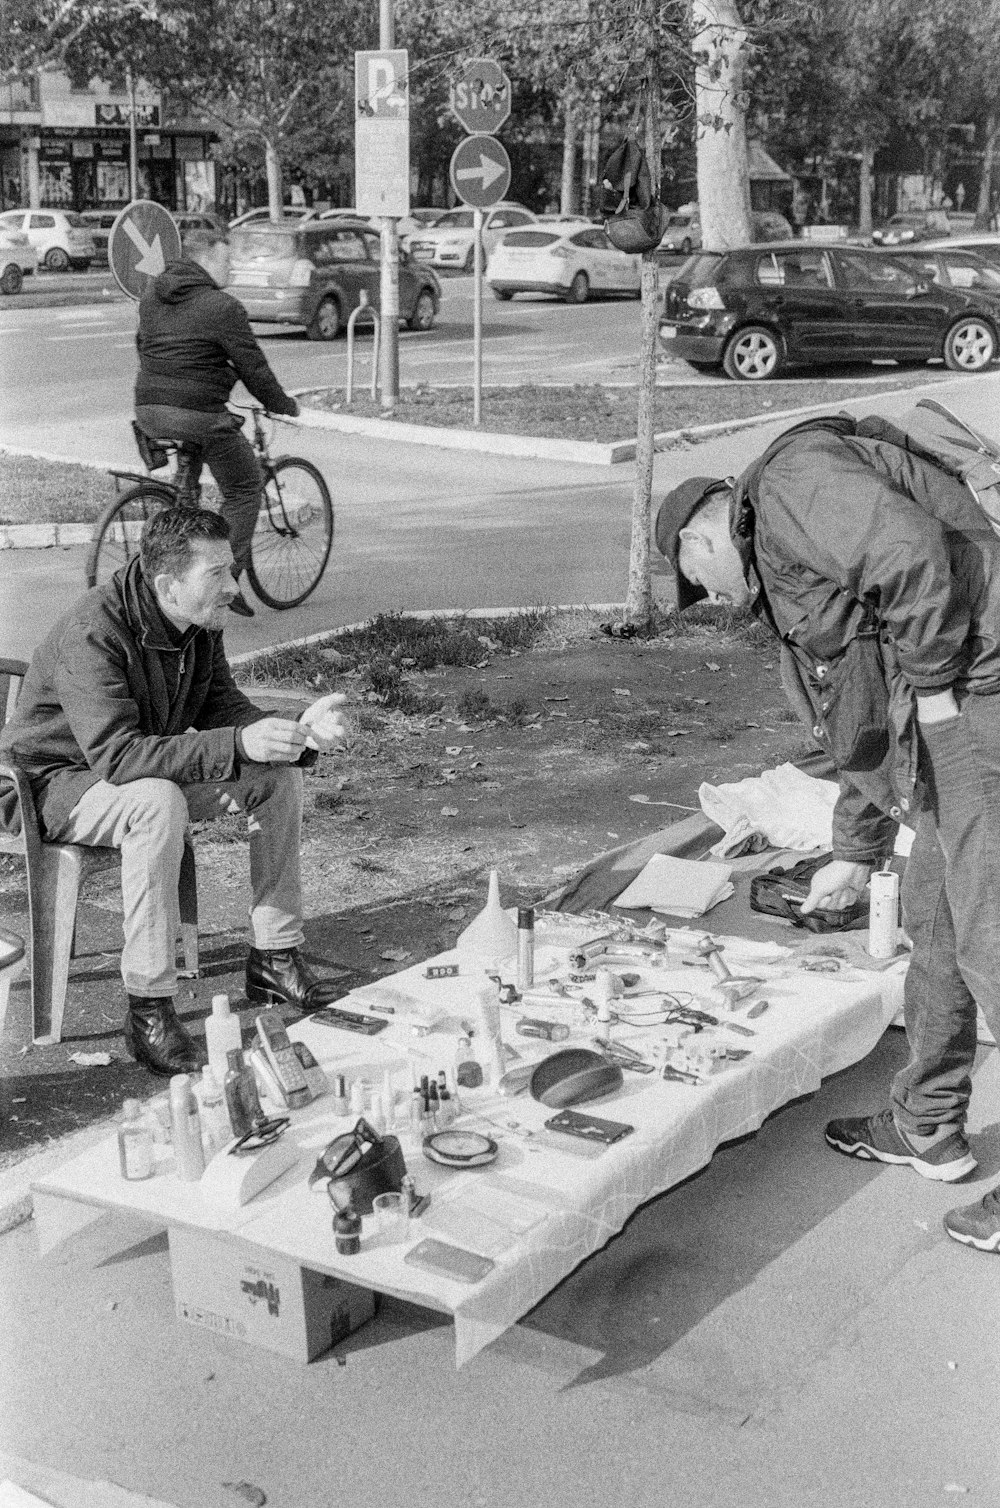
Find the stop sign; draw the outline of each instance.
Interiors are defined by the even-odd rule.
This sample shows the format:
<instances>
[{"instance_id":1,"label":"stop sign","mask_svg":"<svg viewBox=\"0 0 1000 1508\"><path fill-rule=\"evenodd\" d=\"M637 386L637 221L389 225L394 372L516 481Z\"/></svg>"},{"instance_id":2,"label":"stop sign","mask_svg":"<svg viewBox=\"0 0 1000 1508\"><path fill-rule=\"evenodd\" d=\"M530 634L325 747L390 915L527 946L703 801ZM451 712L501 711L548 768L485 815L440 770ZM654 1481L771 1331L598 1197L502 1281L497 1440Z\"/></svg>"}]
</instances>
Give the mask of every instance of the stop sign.
<instances>
[{"instance_id":1,"label":"stop sign","mask_svg":"<svg viewBox=\"0 0 1000 1508\"><path fill-rule=\"evenodd\" d=\"M452 112L468 133L492 135L497 132L511 115L511 81L498 63L490 58L477 58L466 63L459 77L451 84L450 103Z\"/></svg>"}]
</instances>

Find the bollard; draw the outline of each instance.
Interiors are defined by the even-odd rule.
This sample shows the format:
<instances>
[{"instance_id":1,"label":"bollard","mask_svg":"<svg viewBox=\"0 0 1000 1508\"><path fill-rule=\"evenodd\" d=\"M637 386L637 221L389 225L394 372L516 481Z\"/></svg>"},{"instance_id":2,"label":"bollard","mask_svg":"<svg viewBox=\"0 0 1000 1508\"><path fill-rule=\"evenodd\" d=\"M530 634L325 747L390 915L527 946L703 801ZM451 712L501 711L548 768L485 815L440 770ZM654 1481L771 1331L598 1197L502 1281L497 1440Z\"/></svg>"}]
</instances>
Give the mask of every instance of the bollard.
<instances>
[{"instance_id":1,"label":"bollard","mask_svg":"<svg viewBox=\"0 0 1000 1508\"><path fill-rule=\"evenodd\" d=\"M378 370L381 322L378 313L369 302L366 289L362 289L358 306L352 312L347 321L347 360L346 403L348 407L353 403L355 326L359 315L365 313L371 317L374 327L371 379L371 396L374 402L377 396Z\"/></svg>"}]
</instances>

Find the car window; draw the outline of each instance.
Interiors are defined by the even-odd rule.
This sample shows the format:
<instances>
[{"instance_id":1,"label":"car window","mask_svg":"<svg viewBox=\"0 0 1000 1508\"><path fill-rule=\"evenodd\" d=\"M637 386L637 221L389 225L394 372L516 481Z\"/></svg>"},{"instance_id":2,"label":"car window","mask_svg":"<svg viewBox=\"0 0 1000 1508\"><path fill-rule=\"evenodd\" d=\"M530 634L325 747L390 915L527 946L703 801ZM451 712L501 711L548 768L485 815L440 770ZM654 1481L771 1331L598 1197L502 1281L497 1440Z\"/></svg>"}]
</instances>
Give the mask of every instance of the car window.
<instances>
[{"instance_id":1,"label":"car window","mask_svg":"<svg viewBox=\"0 0 1000 1508\"><path fill-rule=\"evenodd\" d=\"M830 288L831 280L826 259L821 251L796 250L791 252L773 252L757 259L757 280L761 285L771 287Z\"/></svg>"},{"instance_id":2,"label":"car window","mask_svg":"<svg viewBox=\"0 0 1000 1508\"><path fill-rule=\"evenodd\" d=\"M915 279L922 281L928 281L941 285L943 281L941 269L937 258L932 255L907 257L904 264Z\"/></svg>"},{"instance_id":3,"label":"car window","mask_svg":"<svg viewBox=\"0 0 1000 1508\"><path fill-rule=\"evenodd\" d=\"M381 257L381 244L379 235L370 235L366 234L362 237L367 254L368 260L376 263L380 263Z\"/></svg>"},{"instance_id":4,"label":"car window","mask_svg":"<svg viewBox=\"0 0 1000 1508\"><path fill-rule=\"evenodd\" d=\"M454 229L458 228L469 229L474 227L473 210L462 210L460 211L453 211L443 215L435 224L434 229Z\"/></svg>"},{"instance_id":5,"label":"car window","mask_svg":"<svg viewBox=\"0 0 1000 1508\"><path fill-rule=\"evenodd\" d=\"M941 257L953 286L964 289L983 289L993 292L1000 291L1000 273L995 269L970 258L946 255Z\"/></svg>"},{"instance_id":6,"label":"car window","mask_svg":"<svg viewBox=\"0 0 1000 1508\"><path fill-rule=\"evenodd\" d=\"M560 233L556 231L540 229L514 230L504 238L503 244L505 248L523 248L527 247L538 249L553 246L562 239Z\"/></svg>"},{"instance_id":7,"label":"car window","mask_svg":"<svg viewBox=\"0 0 1000 1508\"><path fill-rule=\"evenodd\" d=\"M914 287L917 280L903 265L875 255L868 257L855 253L841 252L839 259L841 269L848 287L863 290L875 290L883 292L903 293Z\"/></svg>"},{"instance_id":8,"label":"car window","mask_svg":"<svg viewBox=\"0 0 1000 1508\"><path fill-rule=\"evenodd\" d=\"M282 234L266 230L245 229L240 226L231 237L232 259L236 263L262 259L287 258L295 256L296 246L294 233Z\"/></svg>"},{"instance_id":9,"label":"car window","mask_svg":"<svg viewBox=\"0 0 1000 1508\"><path fill-rule=\"evenodd\" d=\"M56 223L54 217L49 215L33 214L30 219L30 229L44 229L54 228Z\"/></svg>"},{"instance_id":10,"label":"car window","mask_svg":"<svg viewBox=\"0 0 1000 1508\"><path fill-rule=\"evenodd\" d=\"M677 275L678 279L683 275L683 281L691 287L713 286L719 280L722 273L731 273L734 266L739 267L739 263L725 265L722 255L709 253L705 254L698 253L689 258ZM737 277L742 276L738 270Z\"/></svg>"},{"instance_id":11,"label":"car window","mask_svg":"<svg viewBox=\"0 0 1000 1508\"><path fill-rule=\"evenodd\" d=\"M317 265L322 266L360 262L365 262L367 258L364 241L360 234L352 230L344 229L327 233L320 237L310 238L310 243L312 259Z\"/></svg>"},{"instance_id":12,"label":"car window","mask_svg":"<svg viewBox=\"0 0 1000 1508\"><path fill-rule=\"evenodd\" d=\"M572 244L585 249L594 249L601 245L599 238L600 233L589 230L584 230L576 233L569 238Z\"/></svg>"},{"instance_id":13,"label":"car window","mask_svg":"<svg viewBox=\"0 0 1000 1508\"><path fill-rule=\"evenodd\" d=\"M12 229L20 229L24 218L21 211L9 212L0 216L0 224Z\"/></svg>"},{"instance_id":14,"label":"car window","mask_svg":"<svg viewBox=\"0 0 1000 1508\"><path fill-rule=\"evenodd\" d=\"M507 211L508 219L507 223L512 226L519 225L524 225L533 223L531 215L524 211L517 210Z\"/></svg>"}]
</instances>

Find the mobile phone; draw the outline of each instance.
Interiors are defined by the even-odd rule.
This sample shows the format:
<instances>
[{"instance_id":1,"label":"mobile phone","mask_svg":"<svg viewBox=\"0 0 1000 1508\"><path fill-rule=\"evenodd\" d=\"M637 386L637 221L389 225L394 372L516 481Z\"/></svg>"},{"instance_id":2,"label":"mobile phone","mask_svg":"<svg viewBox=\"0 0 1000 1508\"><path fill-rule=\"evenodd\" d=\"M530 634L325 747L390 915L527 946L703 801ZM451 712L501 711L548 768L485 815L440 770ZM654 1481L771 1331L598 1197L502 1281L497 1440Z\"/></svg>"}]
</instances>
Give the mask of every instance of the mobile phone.
<instances>
[{"instance_id":1,"label":"mobile phone","mask_svg":"<svg viewBox=\"0 0 1000 1508\"><path fill-rule=\"evenodd\" d=\"M306 1044L297 1040L292 1043L293 1050L303 1070L312 1097L316 1098L328 1091L329 1085L324 1071Z\"/></svg>"},{"instance_id":2,"label":"mobile phone","mask_svg":"<svg viewBox=\"0 0 1000 1508\"><path fill-rule=\"evenodd\" d=\"M465 1283L473 1284L481 1281L495 1268L495 1263L488 1258L428 1237L404 1255L404 1262Z\"/></svg>"},{"instance_id":3,"label":"mobile phone","mask_svg":"<svg viewBox=\"0 0 1000 1508\"><path fill-rule=\"evenodd\" d=\"M387 1018L374 1017L333 1007L326 1007L310 1013L309 1022L368 1035L373 1035L385 1029L390 1024Z\"/></svg>"},{"instance_id":4,"label":"mobile phone","mask_svg":"<svg viewBox=\"0 0 1000 1508\"><path fill-rule=\"evenodd\" d=\"M263 1053L276 1080L285 1103L290 1108L300 1108L310 1102L313 1097L302 1065L293 1048L284 1025L278 1012L272 1009L258 1015L255 1023Z\"/></svg>"},{"instance_id":5,"label":"mobile phone","mask_svg":"<svg viewBox=\"0 0 1000 1508\"><path fill-rule=\"evenodd\" d=\"M633 1133L634 1128L631 1124L617 1122L564 1108L559 1114L546 1120L544 1124L548 1130L568 1135L581 1137L589 1141L609 1146Z\"/></svg>"}]
</instances>

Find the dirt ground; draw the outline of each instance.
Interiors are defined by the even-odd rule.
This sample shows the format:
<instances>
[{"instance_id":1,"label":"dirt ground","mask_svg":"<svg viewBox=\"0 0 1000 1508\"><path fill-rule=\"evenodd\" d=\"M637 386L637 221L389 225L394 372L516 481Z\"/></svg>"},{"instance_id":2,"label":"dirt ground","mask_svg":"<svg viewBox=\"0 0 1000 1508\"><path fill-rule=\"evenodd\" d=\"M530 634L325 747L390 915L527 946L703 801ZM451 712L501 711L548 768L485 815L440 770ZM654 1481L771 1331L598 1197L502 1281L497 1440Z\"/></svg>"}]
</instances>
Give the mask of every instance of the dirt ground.
<instances>
[{"instance_id":1,"label":"dirt ground","mask_svg":"<svg viewBox=\"0 0 1000 1508\"><path fill-rule=\"evenodd\" d=\"M715 621L705 612L680 635L674 618L651 639L613 639L601 633L596 619L584 613L554 620L531 649L508 654L484 642L479 663L406 675L417 711L386 710L357 678L313 651L311 686L249 684L263 706L304 704L329 686L347 691L357 730L350 749L323 758L308 778L302 850L308 956L350 968L343 990L449 947L483 902L490 868L499 870L503 903L535 903L599 853L664 827L698 807L698 784L741 778L806 752L809 740L785 704L778 680L776 647L755 628ZM16 1162L51 1139L119 1110L123 1097L163 1088L128 1058L121 1035L124 998L118 971L122 901L114 872L93 882L79 910L79 956L71 972L63 1041L54 1047L30 1047L28 988L14 986L0 1056L0 1166ZM202 976L182 986L177 1009L196 1033L220 988L241 1006L248 884L246 841L242 820L204 826L197 836ZM0 859L0 925L24 931L25 898L19 860ZM80 1063L72 1055L110 1054L109 1064Z\"/></svg>"}]
</instances>

